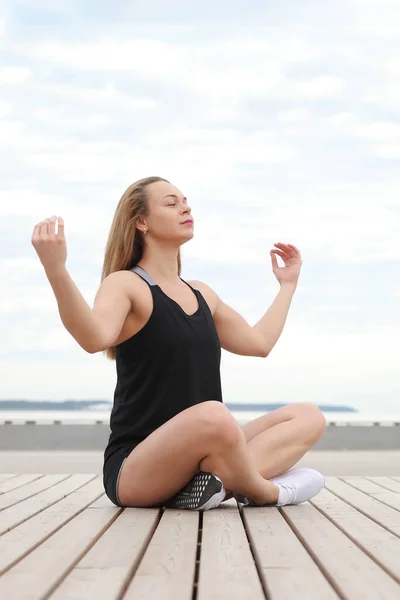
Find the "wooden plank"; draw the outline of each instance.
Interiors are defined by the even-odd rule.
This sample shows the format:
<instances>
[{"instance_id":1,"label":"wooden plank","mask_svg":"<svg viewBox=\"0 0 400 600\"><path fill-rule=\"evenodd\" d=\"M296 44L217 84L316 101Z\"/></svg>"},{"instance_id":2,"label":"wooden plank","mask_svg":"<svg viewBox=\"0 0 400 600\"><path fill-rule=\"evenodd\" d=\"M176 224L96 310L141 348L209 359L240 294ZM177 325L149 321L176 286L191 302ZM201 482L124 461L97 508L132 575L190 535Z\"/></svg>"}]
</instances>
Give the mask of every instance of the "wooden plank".
<instances>
[{"instance_id":1,"label":"wooden plank","mask_svg":"<svg viewBox=\"0 0 400 600\"><path fill-rule=\"evenodd\" d=\"M339 597L286 521L279 510L274 507L262 508L248 507L243 509L244 520L259 570L270 600L283 600L299 598L310 600L335 600Z\"/></svg>"},{"instance_id":2,"label":"wooden plank","mask_svg":"<svg viewBox=\"0 0 400 600\"><path fill-rule=\"evenodd\" d=\"M68 482L70 493L58 502L50 506L18 526L3 535L0 539L0 575L46 539L67 522L74 517L96 499L101 491L98 480L90 483L94 475L77 474L72 476Z\"/></svg>"},{"instance_id":3,"label":"wooden plank","mask_svg":"<svg viewBox=\"0 0 400 600\"><path fill-rule=\"evenodd\" d=\"M24 475L19 475L14 478L4 481L0 483L0 494L6 493L17 488L40 478L44 476L43 474L22 474Z\"/></svg>"},{"instance_id":4,"label":"wooden plank","mask_svg":"<svg viewBox=\"0 0 400 600\"><path fill-rule=\"evenodd\" d=\"M383 476L378 476L380 477L374 476L376 477L367 477L367 479L380 486L400 494L400 483L395 481L389 477Z\"/></svg>"},{"instance_id":5,"label":"wooden plank","mask_svg":"<svg viewBox=\"0 0 400 600\"><path fill-rule=\"evenodd\" d=\"M133 579L123 596L123 600L191 600L192 598L196 559L199 516L199 512L182 510L166 509Z\"/></svg>"},{"instance_id":6,"label":"wooden plank","mask_svg":"<svg viewBox=\"0 0 400 600\"><path fill-rule=\"evenodd\" d=\"M110 507L96 510L86 509L65 525L10 569L5 572L0 579L0 598L18 598L18 600L37 600L51 593L68 573L111 524L122 510L118 507L112 506L110 501Z\"/></svg>"},{"instance_id":7,"label":"wooden plank","mask_svg":"<svg viewBox=\"0 0 400 600\"><path fill-rule=\"evenodd\" d=\"M386 490L380 486L371 481L362 477L341 477L341 479L354 487L387 505L400 511L400 494Z\"/></svg>"},{"instance_id":8,"label":"wooden plank","mask_svg":"<svg viewBox=\"0 0 400 600\"><path fill-rule=\"evenodd\" d=\"M359 546L376 562L383 566L400 584L400 538L394 535L362 514L329 491L324 489L310 502L320 510L353 541Z\"/></svg>"},{"instance_id":9,"label":"wooden plank","mask_svg":"<svg viewBox=\"0 0 400 600\"><path fill-rule=\"evenodd\" d=\"M0 482L2 482L17 476L17 474L0 474Z\"/></svg>"},{"instance_id":10,"label":"wooden plank","mask_svg":"<svg viewBox=\"0 0 400 600\"><path fill-rule=\"evenodd\" d=\"M28 498L70 477L68 474L58 474L54 475L46 475L32 482L1 495L0 498L0 510L1 510Z\"/></svg>"},{"instance_id":11,"label":"wooden plank","mask_svg":"<svg viewBox=\"0 0 400 600\"><path fill-rule=\"evenodd\" d=\"M392 600L399 597L400 587L393 579L330 521L313 506L309 502L301 505L282 507L282 511L289 523L325 574L334 585L339 593L347 600Z\"/></svg>"},{"instance_id":12,"label":"wooden plank","mask_svg":"<svg viewBox=\"0 0 400 600\"><path fill-rule=\"evenodd\" d=\"M203 523L197 600L242 600L249 597L253 600L264 600L265 597L260 579L253 559L241 517L235 501L223 505L217 510L206 511L203 515Z\"/></svg>"},{"instance_id":13,"label":"wooden plank","mask_svg":"<svg viewBox=\"0 0 400 600\"><path fill-rule=\"evenodd\" d=\"M160 518L160 513L159 509L126 508L118 517L64 580L51 596L51 600L76 600L82 598L86 600L98 600L103 598L109 600L118 600L129 583L149 543ZM94 510L104 505L103 498L89 509ZM164 599L164 594L159 597Z\"/></svg>"},{"instance_id":14,"label":"wooden plank","mask_svg":"<svg viewBox=\"0 0 400 600\"><path fill-rule=\"evenodd\" d=\"M71 478L65 480L46 490L32 497L22 501L17 504L7 508L0 512L0 535L13 528L42 511L51 505L56 503L76 489L76 485ZM96 478L98 490L99 497L104 490L102 485L101 476L92 475Z\"/></svg>"},{"instance_id":15,"label":"wooden plank","mask_svg":"<svg viewBox=\"0 0 400 600\"><path fill-rule=\"evenodd\" d=\"M325 487L337 496L385 528L400 537L400 513L394 509L379 502L379 501L356 489L340 479L333 477L326 477L326 483Z\"/></svg>"}]
</instances>

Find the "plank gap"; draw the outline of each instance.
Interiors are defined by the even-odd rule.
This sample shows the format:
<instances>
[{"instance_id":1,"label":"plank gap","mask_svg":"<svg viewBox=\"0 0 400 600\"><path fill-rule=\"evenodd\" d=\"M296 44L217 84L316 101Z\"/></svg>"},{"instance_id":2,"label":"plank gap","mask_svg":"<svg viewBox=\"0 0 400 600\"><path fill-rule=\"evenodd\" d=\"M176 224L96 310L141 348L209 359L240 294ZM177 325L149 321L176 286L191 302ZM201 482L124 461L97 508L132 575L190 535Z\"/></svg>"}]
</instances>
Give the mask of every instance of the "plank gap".
<instances>
[{"instance_id":1,"label":"plank gap","mask_svg":"<svg viewBox=\"0 0 400 600\"><path fill-rule=\"evenodd\" d=\"M0 512L12 506L15 506L32 498L66 481L71 478L71 474L62 474L63 479L61 479L50 484L43 488L28 494L26 497L23 497L12 502L12 504L4 506L5 507L0 507ZM45 474L44 476L32 482L27 483L4 494L7 500L7 494L13 495L12 493L24 487L35 483L41 479L43 479L47 476ZM57 476L57 474L48 474L52 476L54 475Z\"/></svg>"},{"instance_id":2,"label":"plank gap","mask_svg":"<svg viewBox=\"0 0 400 600\"><path fill-rule=\"evenodd\" d=\"M115 515L111 517L107 524L103 526L101 530L93 538L88 544L75 558L59 577L53 583L48 590L39 600L48 600L51 596L82 559L91 549L98 541L114 522L118 518L122 511L117 511ZM83 511L80 511L80 515ZM78 515L75 515L75 519Z\"/></svg>"},{"instance_id":3,"label":"plank gap","mask_svg":"<svg viewBox=\"0 0 400 600\"><path fill-rule=\"evenodd\" d=\"M400 538L400 534L395 531L388 526L378 520L378 519L355 504L351 503L353 502L339 493L341 492L334 491L328 487L329 492L333 494L341 500L345 502L350 506L375 523L393 535ZM352 485L348 482L338 477L339 480L343 483L348 485L352 488L369 498L370 498L379 502L378 498L376 498L359 489ZM394 510L396 510L395 508L389 505L382 503L383 504Z\"/></svg>"},{"instance_id":4,"label":"plank gap","mask_svg":"<svg viewBox=\"0 0 400 600\"><path fill-rule=\"evenodd\" d=\"M192 600L197 600L200 565L201 555L201 548L203 528L203 511L199 511L198 537L197 543L197 547L195 567L193 586Z\"/></svg>"},{"instance_id":5,"label":"plank gap","mask_svg":"<svg viewBox=\"0 0 400 600\"><path fill-rule=\"evenodd\" d=\"M311 500L310 504L338 529L365 554L380 568L389 576L393 579L398 583L400 583L400 579L391 572L380 560L376 558L372 552L365 547L354 537L343 527L333 519L331 518L329 514L322 509ZM358 510L356 508L352 507L354 510ZM350 504L343 500L346 504ZM377 524L378 527L382 525Z\"/></svg>"},{"instance_id":6,"label":"plank gap","mask_svg":"<svg viewBox=\"0 0 400 600\"><path fill-rule=\"evenodd\" d=\"M287 514L283 511L281 507L278 507L278 510L294 533L299 540L307 551L310 556L333 589L341 600L349 600L347 596L344 595L329 572L318 558L317 554L311 548L295 525L291 520Z\"/></svg>"},{"instance_id":7,"label":"plank gap","mask_svg":"<svg viewBox=\"0 0 400 600\"><path fill-rule=\"evenodd\" d=\"M162 517L165 509L161 508L158 513L158 517L155 521L153 526L150 530L148 534L147 538L140 552L128 572L124 582L121 586L119 593L117 595L115 600L122 600L136 573L151 542L155 532L160 523Z\"/></svg>"},{"instance_id":8,"label":"plank gap","mask_svg":"<svg viewBox=\"0 0 400 600\"><path fill-rule=\"evenodd\" d=\"M389 507L398 512L400 512L400 507L395 506L384 500L373 493L369 493L357 487L350 482L352 481L348 481L346 477L340 477L339 479L350 486L364 494L368 497L373 498L382 504ZM390 490L386 489L381 486L382 491L390 492ZM367 481L369 481L367 477L363 477L360 479L364 479ZM396 495L396 492L392 492L393 495ZM379 485L371 481L371 482L378 486Z\"/></svg>"},{"instance_id":9,"label":"plank gap","mask_svg":"<svg viewBox=\"0 0 400 600\"><path fill-rule=\"evenodd\" d=\"M81 513L88 508L104 494L102 492L98 497L92 500L88 505L84 506L75 514L68 518L59 525L53 530L51 531L27 550L21 554L18 558L9 563L6 568L2 570L0 568L0 577L5 573L12 568L27 556L33 552L54 535L74 519ZM71 495L85 485L91 482L86 482L71 492L62 499L63 500L69 495ZM47 507L40 512L44 512Z\"/></svg>"},{"instance_id":10,"label":"plank gap","mask_svg":"<svg viewBox=\"0 0 400 600\"><path fill-rule=\"evenodd\" d=\"M240 519L241 519L247 541L254 564L261 584L262 590L264 594L266 600L271 600L267 587L261 574L261 570L259 565L257 562L251 541L251 533L248 532L244 518L243 509L243 505L241 506L238 505Z\"/></svg>"}]
</instances>

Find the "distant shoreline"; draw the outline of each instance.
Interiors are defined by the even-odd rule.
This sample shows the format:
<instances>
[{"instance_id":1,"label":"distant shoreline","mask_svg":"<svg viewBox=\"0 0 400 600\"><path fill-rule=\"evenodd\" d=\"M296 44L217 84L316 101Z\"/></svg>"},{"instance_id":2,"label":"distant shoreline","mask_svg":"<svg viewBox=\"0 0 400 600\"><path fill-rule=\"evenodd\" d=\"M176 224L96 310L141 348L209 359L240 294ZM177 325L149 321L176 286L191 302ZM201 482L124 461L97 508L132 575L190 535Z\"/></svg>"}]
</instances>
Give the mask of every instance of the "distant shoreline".
<instances>
[{"instance_id":1,"label":"distant shoreline","mask_svg":"<svg viewBox=\"0 0 400 600\"><path fill-rule=\"evenodd\" d=\"M0 401L0 410L15 411L56 411L111 410L113 403L106 400L71 400L55 401L33 400L24 400L20 399L12 400L6 399ZM264 412L270 412L287 405L287 403L240 403L224 402L228 409L237 412L247 412L251 411ZM348 406L327 404L318 406L322 412L359 413L358 409Z\"/></svg>"}]
</instances>

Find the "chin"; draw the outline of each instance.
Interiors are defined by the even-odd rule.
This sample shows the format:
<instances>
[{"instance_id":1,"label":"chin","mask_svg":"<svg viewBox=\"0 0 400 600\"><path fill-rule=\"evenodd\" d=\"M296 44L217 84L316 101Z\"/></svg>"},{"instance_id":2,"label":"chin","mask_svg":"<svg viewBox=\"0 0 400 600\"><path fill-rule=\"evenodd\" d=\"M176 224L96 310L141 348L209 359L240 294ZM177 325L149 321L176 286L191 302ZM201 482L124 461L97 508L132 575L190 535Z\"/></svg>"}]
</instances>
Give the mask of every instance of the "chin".
<instances>
[{"instance_id":1,"label":"chin","mask_svg":"<svg viewBox=\"0 0 400 600\"><path fill-rule=\"evenodd\" d=\"M189 232L185 237L181 238L181 244L183 244L189 241L194 237L194 233L193 232Z\"/></svg>"}]
</instances>

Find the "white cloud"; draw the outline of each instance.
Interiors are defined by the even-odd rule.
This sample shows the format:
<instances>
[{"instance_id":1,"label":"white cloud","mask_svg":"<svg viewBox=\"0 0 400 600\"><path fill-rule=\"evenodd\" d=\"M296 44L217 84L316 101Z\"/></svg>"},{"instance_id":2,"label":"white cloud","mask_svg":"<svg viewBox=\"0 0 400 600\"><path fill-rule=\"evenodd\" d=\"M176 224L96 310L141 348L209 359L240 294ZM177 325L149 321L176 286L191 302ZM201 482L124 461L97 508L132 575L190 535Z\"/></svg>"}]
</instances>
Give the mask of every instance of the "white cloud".
<instances>
[{"instance_id":1,"label":"white cloud","mask_svg":"<svg viewBox=\"0 0 400 600\"><path fill-rule=\"evenodd\" d=\"M0 26L2 54L7 57L0 73L0 171L2 182L0 213L2 220L0 276L5 285L0 302L2 339L7 339L3 354L3 395L52 398L79 397L112 397L116 366L100 356L87 356L62 327L52 291L30 241L34 224L53 213L65 217L69 269L90 305L97 289L105 242L118 200L130 182L150 174L160 174L175 183L190 198L196 222L194 240L183 247L185 269L196 279L195 268L215 278L217 291L253 324L268 307L279 287L271 271L269 251L275 241L294 242L302 251L304 264L301 282L282 338L267 361L224 355L223 369L224 385L229 400L314 401L364 405L372 390L381 408L397 406L398 290L387 287L397 276L400 253L400 184L397 162L400 157L399 85L396 78L400 70L395 32L400 10L398 2L353 0L325 7L321 16L308 1L290 12L278 4L254 9L241 16L238 5L230 6L232 18L223 20L221 5L217 24L202 7L201 22L190 16L193 7L175 2L167 8L184 19L153 24L148 5L135 5L135 10L87 15L77 1L55 7L46 0L34 3L19 0L18 7L6 2L7 25ZM46 25L39 38L20 16L28 5ZM20 356L8 359L7 349Z\"/></svg>"},{"instance_id":2,"label":"white cloud","mask_svg":"<svg viewBox=\"0 0 400 600\"><path fill-rule=\"evenodd\" d=\"M283 110L277 113L277 120L290 123L293 122L301 122L309 120L311 116L310 112L307 108L303 107L298 107L300 108L295 108L291 109Z\"/></svg>"},{"instance_id":3,"label":"white cloud","mask_svg":"<svg viewBox=\"0 0 400 600\"><path fill-rule=\"evenodd\" d=\"M0 69L0 85L9 84L20 84L26 82L30 78L32 74L30 69L22 67L11 66L7 66Z\"/></svg>"}]
</instances>

